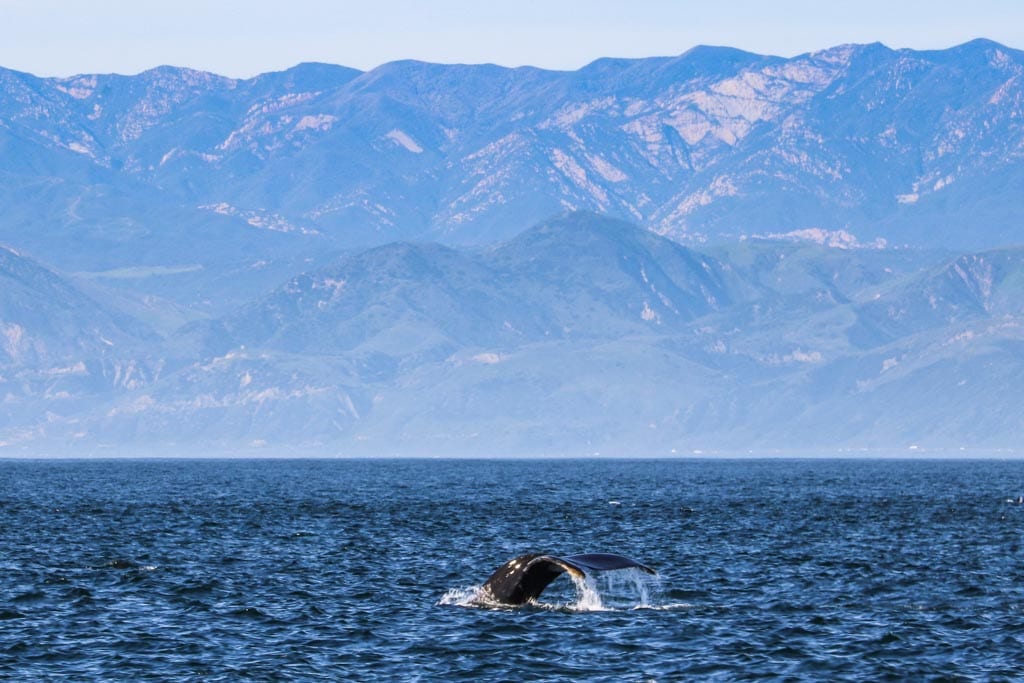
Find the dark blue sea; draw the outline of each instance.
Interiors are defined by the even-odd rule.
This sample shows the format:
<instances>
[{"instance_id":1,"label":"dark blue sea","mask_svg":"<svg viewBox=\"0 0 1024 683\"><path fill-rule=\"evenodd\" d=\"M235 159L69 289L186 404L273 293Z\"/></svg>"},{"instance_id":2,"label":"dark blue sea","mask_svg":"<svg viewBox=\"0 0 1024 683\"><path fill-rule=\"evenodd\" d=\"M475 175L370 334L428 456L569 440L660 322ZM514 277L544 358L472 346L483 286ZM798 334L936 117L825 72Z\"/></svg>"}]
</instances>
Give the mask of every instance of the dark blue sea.
<instances>
[{"instance_id":1,"label":"dark blue sea","mask_svg":"<svg viewBox=\"0 0 1024 683\"><path fill-rule=\"evenodd\" d=\"M16 681L374 681L578 680L582 681L773 680L801 681L1020 680L1024 677L1024 509L1024 461L749 460L653 461L468 461L438 460L325 461L0 461L0 679ZM622 553L659 570L656 578L626 570L604 575L596 585L578 586L566 575L557 579L536 603L519 608L480 607L471 598L497 565L527 551Z\"/></svg>"}]
</instances>

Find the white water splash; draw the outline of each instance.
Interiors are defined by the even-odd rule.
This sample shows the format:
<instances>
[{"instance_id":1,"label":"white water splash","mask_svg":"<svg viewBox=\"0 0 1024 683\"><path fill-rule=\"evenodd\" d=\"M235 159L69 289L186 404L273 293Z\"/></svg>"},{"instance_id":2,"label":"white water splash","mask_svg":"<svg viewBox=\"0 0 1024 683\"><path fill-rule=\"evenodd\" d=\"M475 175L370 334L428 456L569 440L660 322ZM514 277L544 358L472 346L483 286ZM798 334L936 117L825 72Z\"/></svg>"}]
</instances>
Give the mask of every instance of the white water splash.
<instances>
[{"instance_id":1,"label":"white water splash","mask_svg":"<svg viewBox=\"0 0 1024 683\"><path fill-rule=\"evenodd\" d=\"M582 577L572 576L571 578L577 590L577 598L576 602L567 608L573 611L605 611L608 609L604 604L598 587L596 578L592 575L583 575Z\"/></svg>"},{"instance_id":2,"label":"white water splash","mask_svg":"<svg viewBox=\"0 0 1024 683\"><path fill-rule=\"evenodd\" d=\"M452 605L464 607L481 606L483 602L483 590L481 585L461 588L453 588L448 590L437 603L439 605Z\"/></svg>"},{"instance_id":3,"label":"white water splash","mask_svg":"<svg viewBox=\"0 0 1024 683\"><path fill-rule=\"evenodd\" d=\"M609 571L573 579L577 590L577 601L568 608L574 611L615 611L631 609L644 609L654 606L653 596L661 594L661 577L657 575L650 575L636 568L628 568L621 570Z\"/></svg>"},{"instance_id":4,"label":"white water splash","mask_svg":"<svg viewBox=\"0 0 1024 683\"><path fill-rule=\"evenodd\" d=\"M528 604L532 607L546 610L574 612L610 612L634 610L668 610L690 608L689 604L664 602L661 576L650 575L635 568L628 568L577 577L569 575L572 591L559 579L548 589L547 596L556 597L555 601L532 601ZM493 601L481 585L449 589L436 604L489 609L510 609L515 607ZM558 588L564 589L560 594Z\"/></svg>"}]
</instances>

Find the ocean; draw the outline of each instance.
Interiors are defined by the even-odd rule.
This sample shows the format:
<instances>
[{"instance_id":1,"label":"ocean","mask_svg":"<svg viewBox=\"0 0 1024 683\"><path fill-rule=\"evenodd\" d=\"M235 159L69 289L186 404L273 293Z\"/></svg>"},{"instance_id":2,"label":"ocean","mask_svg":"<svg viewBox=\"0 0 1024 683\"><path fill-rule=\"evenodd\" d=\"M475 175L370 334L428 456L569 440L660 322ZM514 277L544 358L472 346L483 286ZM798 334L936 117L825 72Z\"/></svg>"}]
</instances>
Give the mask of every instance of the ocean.
<instances>
[{"instance_id":1,"label":"ocean","mask_svg":"<svg viewBox=\"0 0 1024 683\"><path fill-rule=\"evenodd\" d=\"M1024 676L1024 531L1024 461L862 460L138 460L0 460L0 679L16 681L444 681L1021 680ZM498 565L525 552L623 554L658 570L656 578L625 569L584 584L560 576L535 603L516 608L480 605L476 591Z\"/></svg>"}]
</instances>

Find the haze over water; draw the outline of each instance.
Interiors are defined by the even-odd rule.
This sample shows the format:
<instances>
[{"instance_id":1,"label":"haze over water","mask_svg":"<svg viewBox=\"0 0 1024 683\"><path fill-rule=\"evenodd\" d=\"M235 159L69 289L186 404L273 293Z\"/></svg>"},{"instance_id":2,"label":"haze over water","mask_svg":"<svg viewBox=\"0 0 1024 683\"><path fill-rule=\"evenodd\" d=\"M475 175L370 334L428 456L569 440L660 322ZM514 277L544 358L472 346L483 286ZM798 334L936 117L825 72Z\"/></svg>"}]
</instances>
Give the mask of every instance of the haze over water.
<instances>
[{"instance_id":1,"label":"haze over water","mask_svg":"<svg viewBox=\"0 0 1024 683\"><path fill-rule=\"evenodd\" d=\"M1016 461L595 461L0 461L0 677L15 680L645 680L779 678L790 680L1010 680L1020 675L1024 647L1022 541L1024 506L1011 502L1024 492L1024 463ZM471 590L508 558L526 552L621 552L660 571L646 596L607 595L601 610L581 600L569 579L556 579L540 604L518 609L468 608L452 597Z\"/></svg>"}]
</instances>

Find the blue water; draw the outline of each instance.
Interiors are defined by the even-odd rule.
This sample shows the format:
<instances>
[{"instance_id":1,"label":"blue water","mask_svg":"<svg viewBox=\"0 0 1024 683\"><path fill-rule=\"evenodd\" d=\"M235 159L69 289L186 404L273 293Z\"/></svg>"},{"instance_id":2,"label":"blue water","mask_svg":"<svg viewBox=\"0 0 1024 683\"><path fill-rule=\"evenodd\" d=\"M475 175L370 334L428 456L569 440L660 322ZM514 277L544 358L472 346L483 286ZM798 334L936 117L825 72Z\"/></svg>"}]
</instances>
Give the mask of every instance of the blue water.
<instances>
[{"instance_id":1,"label":"blue water","mask_svg":"<svg viewBox=\"0 0 1024 683\"><path fill-rule=\"evenodd\" d=\"M1024 462L848 461L0 461L0 680L444 680L1020 680L1024 675L1024 507L1008 501L1024 493ZM658 579L640 583L628 575L598 586L597 595L584 596L567 577L557 579L537 604L518 609L476 608L468 598L499 564L526 551L622 553L660 570Z\"/></svg>"}]
</instances>

